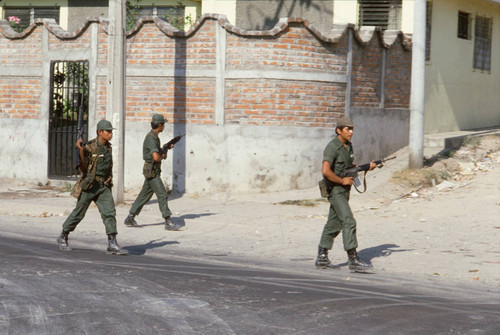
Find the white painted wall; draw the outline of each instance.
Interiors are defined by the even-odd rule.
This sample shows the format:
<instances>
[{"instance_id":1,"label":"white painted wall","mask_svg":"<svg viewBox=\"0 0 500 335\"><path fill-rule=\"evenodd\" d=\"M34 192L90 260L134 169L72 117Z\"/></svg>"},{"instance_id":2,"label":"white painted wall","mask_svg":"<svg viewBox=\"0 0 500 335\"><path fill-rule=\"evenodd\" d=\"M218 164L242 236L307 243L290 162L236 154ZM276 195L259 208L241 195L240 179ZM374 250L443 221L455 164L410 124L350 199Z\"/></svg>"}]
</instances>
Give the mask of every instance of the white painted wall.
<instances>
[{"instance_id":1,"label":"white painted wall","mask_svg":"<svg viewBox=\"0 0 500 335\"><path fill-rule=\"evenodd\" d=\"M426 133L431 133L478 128L500 125L500 55L500 12L500 5L491 1L479 0L450 0L446 1L433 1L431 52L431 58L426 67L426 84L425 125ZM491 73L484 73L473 69L473 55L474 41L457 38L458 10L470 13L474 16L479 15L493 18Z\"/></svg>"},{"instance_id":2,"label":"white painted wall","mask_svg":"<svg viewBox=\"0 0 500 335\"><path fill-rule=\"evenodd\" d=\"M236 22L236 0L223 0L225 1L217 0L202 0L202 14L214 13L215 14L221 14L225 15L230 23L234 25Z\"/></svg>"}]
</instances>

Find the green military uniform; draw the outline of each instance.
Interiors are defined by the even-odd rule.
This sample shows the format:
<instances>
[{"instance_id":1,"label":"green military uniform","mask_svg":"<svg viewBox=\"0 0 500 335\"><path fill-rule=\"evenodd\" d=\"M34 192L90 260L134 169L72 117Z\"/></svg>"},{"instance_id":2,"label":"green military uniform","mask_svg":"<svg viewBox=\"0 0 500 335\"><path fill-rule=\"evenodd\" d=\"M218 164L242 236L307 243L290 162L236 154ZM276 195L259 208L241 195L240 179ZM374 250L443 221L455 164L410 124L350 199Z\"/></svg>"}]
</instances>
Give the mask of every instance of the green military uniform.
<instances>
[{"instance_id":1,"label":"green military uniform","mask_svg":"<svg viewBox=\"0 0 500 335\"><path fill-rule=\"evenodd\" d=\"M93 200L98 208L105 226L107 235L117 234L116 223L116 212L113 198L111 190L112 184L112 153L111 144L107 143L103 146L96 138L88 142L84 148L84 168L87 172L80 182L82 189L81 195L79 197L75 208L63 224L63 232L72 232L84 217L89 207Z\"/></svg>"},{"instance_id":2,"label":"green military uniform","mask_svg":"<svg viewBox=\"0 0 500 335\"><path fill-rule=\"evenodd\" d=\"M356 249L358 245L356 235L356 222L354 218L348 202L349 200L351 186L345 186L331 182L332 189L328 198L330 204L329 215L321 237L319 247L331 250L333 243L335 237L342 231L344 249L347 251L352 249ZM328 161L331 165L332 171L338 176L341 174L342 170L353 165L353 151L351 142L347 142L345 147L342 143L336 136L326 147L323 154L323 161Z\"/></svg>"},{"instance_id":3,"label":"green military uniform","mask_svg":"<svg viewBox=\"0 0 500 335\"><path fill-rule=\"evenodd\" d=\"M152 130L146 135L143 144L143 158L145 162L143 173L144 171L145 180L142 188L137 198L134 202L130 210L130 214L134 215L139 215L144 205L151 199L153 194L156 194L160 210L163 218L169 218L172 214L168 206L168 194L161 179L161 161L154 163L153 156L154 151L159 154L161 147L159 136Z\"/></svg>"}]
</instances>

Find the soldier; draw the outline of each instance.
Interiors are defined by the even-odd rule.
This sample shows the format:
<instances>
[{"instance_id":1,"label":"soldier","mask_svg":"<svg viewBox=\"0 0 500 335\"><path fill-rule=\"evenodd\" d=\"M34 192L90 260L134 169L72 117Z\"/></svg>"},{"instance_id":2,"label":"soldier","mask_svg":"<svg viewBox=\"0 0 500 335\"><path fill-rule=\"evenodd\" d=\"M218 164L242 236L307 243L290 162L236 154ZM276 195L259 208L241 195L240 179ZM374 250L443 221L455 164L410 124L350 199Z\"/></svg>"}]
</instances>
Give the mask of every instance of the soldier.
<instances>
[{"instance_id":1,"label":"soldier","mask_svg":"<svg viewBox=\"0 0 500 335\"><path fill-rule=\"evenodd\" d=\"M166 153L161 154L161 146L158 134L164 131L164 125L166 121L163 115L155 114L152 118L151 126L152 130L146 135L143 144L143 153L144 165L143 172L145 179L143 186L137 198L134 202L130 210L128 217L125 219L124 224L130 227L140 227L135 220L135 216L140 214L143 207L151 198L154 192L157 197L160 210L165 221L165 230L176 231L180 229L171 219L172 214L168 206L168 194L161 179L161 161L166 158ZM172 144L169 149L173 148Z\"/></svg>"},{"instance_id":2,"label":"soldier","mask_svg":"<svg viewBox=\"0 0 500 335\"><path fill-rule=\"evenodd\" d=\"M350 191L353 181L353 177L339 177L342 170L353 165L353 152L352 145L350 141L353 134L354 123L349 117L343 117L338 120L336 130L336 136L333 140L329 142L324 151L321 171L328 186L329 194L328 198L330 205L328 220L324 227L320 241L318 251L318 255L315 264L318 267L328 267L332 265L328 257L328 252L333 246L334 238L342 231L344 249L348 252L348 263L350 271L362 271L370 269L373 266L364 262L359 258L356 249L358 246L356 234L356 222L351 211L348 201L349 201ZM369 170L373 170L377 165L371 161Z\"/></svg>"},{"instance_id":3,"label":"soldier","mask_svg":"<svg viewBox=\"0 0 500 335\"><path fill-rule=\"evenodd\" d=\"M97 137L86 144L82 146L82 139L78 139L76 143L79 150L80 162L80 168L82 175L72 191L72 195L76 196L78 200L75 208L63 224L61 235L56 240L61 251L71 251L72 249L68 244L68 234L74 230L84 217L91 202L94 201L99 209L106 231L108 238L108 245L107 252L111 254L124 255L128 251L121 249L116 240L117 231L116 226L116 213L114 201L111 190L112 185L112 150L110 141L113 135L113 131L112 124L106 120L100 120L97 124Z\"/></svg>"}]
</instances>

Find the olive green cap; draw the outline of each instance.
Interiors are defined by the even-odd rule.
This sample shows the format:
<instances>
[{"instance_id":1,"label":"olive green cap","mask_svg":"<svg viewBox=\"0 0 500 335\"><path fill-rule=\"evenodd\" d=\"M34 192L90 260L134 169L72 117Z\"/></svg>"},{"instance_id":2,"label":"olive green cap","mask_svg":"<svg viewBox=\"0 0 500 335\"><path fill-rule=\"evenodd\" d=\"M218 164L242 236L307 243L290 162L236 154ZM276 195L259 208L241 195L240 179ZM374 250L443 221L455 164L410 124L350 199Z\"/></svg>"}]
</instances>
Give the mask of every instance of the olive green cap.
<instances>
[{"instance_id":1,"label":"olive green cap","mask_svg":"<svg viewBox=\"0 0 500 335\"><path fill-rule=\"evenodd\" d=\"M106 120L100 120L97 124L97 131L102 130L113 130L113 128L111 122Z\"/></svg>"},{"instance_id":2,"label":"olive green cap","mask_svg":"<svg viewBox=\"0 0 500 335\"><path fill-rule=\"evenodd\" d=\"M152 122L156 124L162 124L166 123L166 121L163 115L159 114L154 114L152 118Z\"/></svg>"},{"instance_id":3,"label":"olive green cap","mask_svg":"<svg viewBox=\"0 0 500 335\"><path fill-rule=\"evenodd\" d=\"M338 119L337 123L337 127L354 127L354 124L351 118L347 117L343 117L339 119Z\"/></svg>"}]
</instances>

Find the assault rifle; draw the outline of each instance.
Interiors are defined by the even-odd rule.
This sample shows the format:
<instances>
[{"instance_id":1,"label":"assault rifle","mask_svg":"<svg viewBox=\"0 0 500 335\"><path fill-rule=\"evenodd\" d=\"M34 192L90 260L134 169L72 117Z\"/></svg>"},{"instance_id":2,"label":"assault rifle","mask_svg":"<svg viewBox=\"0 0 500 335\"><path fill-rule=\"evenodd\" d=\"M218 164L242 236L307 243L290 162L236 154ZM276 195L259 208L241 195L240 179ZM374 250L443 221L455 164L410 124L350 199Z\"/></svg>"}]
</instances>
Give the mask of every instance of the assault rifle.
<instances>
[{"instance_id":1,"label":"assault rifle","mask_svg":"<svg viewBox=\"0 0 500 335\"><path fill-rule=\"evenodd\" d=\"M174 145L181 140L181 138L185 136L185 134L181 134L183 135L178 135L163 145L159 152L160 156L167 153L168 150L170 149L171 145Z\"/></svg>"},{"instance_id":2,"label":"assault rifle","mask_svg":"<svg viewBox=\"0 0 500 335\"><path fill-rule=\"evenodd\" d=\"M370 167L370 163L369 163L358 166L354 166L344 169L341 173L339 177L343 178L346 177L352 177L354 180L354 185L356 189L359 193L364 193L366 190L366 173L369 169ZM363 192L359 191L357 187L361 185L361 184L358 177L358 172L362 171L365 171L363 183L364 184L364 188ZM379 168L383 167L383 163L389 160L395 159L396 157L385 158L382 156L380 160L374 161L374 162L377 166Z\"/></svg>"},{"instance_id":3,"label":"assault rifle","mask_svg":"<svg viewBox=\"0 0 500 335\"><path fill-rule=\"evenodd\" d=\"M79 109L77 115L77 140L80 139L84 140L83 139L83 134L84 130L83 119L83 94L81 94L80 103ZM80 155L78 147L76 150L76 169L80 169Z\"/></svg>"}]
</instances>

